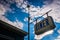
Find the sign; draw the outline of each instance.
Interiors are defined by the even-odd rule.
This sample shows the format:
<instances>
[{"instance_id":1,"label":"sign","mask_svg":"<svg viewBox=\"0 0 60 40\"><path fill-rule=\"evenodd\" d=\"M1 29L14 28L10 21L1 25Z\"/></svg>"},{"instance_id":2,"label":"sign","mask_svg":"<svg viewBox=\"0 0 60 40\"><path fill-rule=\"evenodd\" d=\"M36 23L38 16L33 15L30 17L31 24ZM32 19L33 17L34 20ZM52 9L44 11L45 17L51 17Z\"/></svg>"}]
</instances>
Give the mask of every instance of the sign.
<instances>
[{"instance_id":1,"label":"sign","mask_svg":"<svg viewBox=\"0 0 60 40\"><path fill-rule=\"evenodd\" d=\"M53 18L51 16L47 16L49 17L45 18L41 21L35 24L34 28L36 36L37 35L39 35L47 31L51 30L55 28L55 23L54 25Z\"/></svg>"}]
</instances>

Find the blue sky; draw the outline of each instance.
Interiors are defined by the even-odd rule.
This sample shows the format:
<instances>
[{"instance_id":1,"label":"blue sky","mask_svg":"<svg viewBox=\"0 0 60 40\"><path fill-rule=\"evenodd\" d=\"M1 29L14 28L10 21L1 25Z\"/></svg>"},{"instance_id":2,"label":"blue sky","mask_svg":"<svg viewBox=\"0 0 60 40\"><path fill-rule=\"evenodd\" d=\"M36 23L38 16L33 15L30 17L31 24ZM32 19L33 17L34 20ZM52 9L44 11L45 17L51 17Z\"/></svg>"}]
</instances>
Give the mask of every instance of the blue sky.
<instances>
[{"instance_id":1,"label":"blue sky","mask_svg":"<svg viewBox=\"0 0 60 40\"><path fill-rule=\"evenodd\" d=\"M44 5L43 1L45 0L28 0L29 3L37 7L38 6L42 7Z\"/></svg>"},{"instance_id":2,"label":"blue sky","mask_svg":"<svg viewBox=\"0 0 60 40\"><path fill-rule=\"evenodd\" d=\"M3 16L5 16L9 21L14 22L16 21L16 19L20 22L24 23L23 24L23 29L21 29L27 32L28 32L28 21L24 21L25 18L28 18L28 13L22 11L24 10L24 9L20 7L20 9L15 2L13 3L11 3L9 9L10 7L11 11L9 10L7 10ZM28 1L29 4L32 5L37 8L39 6L41 8L45 7L43 6L47 4L43 2L48 2L49 5L53 3L53 0L25 0ZM46 40L47 39L48 40L52 40L51 38L53 38L53 40L57 37L59 35L57 31L58 30L60 29L60 23L55 22L56 28L55 30L54 28L54 33L50 35L45 36L42 40ZM33 31L34 33L33 27L34 29L34 24L30 24L30 39L33 40L34 40L35 33L34 35ZM26 38L28 37L26 37L25 40L28 40ZM42 16L42 18L43 18L43 17ZM48 38L49 38L50 39L48 39Z\"/></svg>"}]
</instances>

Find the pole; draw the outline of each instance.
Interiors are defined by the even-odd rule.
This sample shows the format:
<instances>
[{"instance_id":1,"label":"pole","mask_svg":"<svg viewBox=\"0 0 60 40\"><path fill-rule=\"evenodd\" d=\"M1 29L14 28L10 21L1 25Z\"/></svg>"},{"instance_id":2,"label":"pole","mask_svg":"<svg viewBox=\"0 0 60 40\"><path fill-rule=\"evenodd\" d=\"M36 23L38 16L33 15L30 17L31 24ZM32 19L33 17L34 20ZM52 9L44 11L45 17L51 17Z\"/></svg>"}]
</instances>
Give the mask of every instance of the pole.
<instances>
[{"instance_id":1,"label":"pole","mask_svg":"<svg viewBox=\"0 0 60 40\"><path fill-rule=\"evenodd\" d=\"M28 14L28 36L28 40L30 40L30 15ZM29 14L29 9L30 5L27 5L28 9L28 12Z\"/></svg>"},{"instance_id":2,"label":"pole","mask_svg":"<svg viewBox=\"0 0 60 40\"><path fill-rule=\"evenodd\" d=\"M30 17L28 17L28 40L30 40Z\"/></svg>"}]
</instances>

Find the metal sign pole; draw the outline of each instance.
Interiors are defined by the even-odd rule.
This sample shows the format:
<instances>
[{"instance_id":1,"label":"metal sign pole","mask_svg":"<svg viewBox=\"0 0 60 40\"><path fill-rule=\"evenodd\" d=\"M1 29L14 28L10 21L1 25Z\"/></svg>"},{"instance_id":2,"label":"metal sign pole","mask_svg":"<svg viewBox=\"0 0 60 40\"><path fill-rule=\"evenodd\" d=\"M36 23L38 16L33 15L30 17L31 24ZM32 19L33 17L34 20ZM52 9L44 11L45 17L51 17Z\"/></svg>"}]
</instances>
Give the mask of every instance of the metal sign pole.
<instances>
[{"instance_id":1,"label":"metal sign pole","mask_svg":"<svg viewBox=\"0 0 60 40\"><path fill-rule=\"evenodd\" d=\"M53 10L50 10L41 16L37 18L35 18L37 19L30 23L32 23L36 21L36 20L47 14L47 18L48 17L48 13Z\"/></svg>"},{"instance_id":2,"label":"metal sign pole","mask_svg":"<svg viewBox=\"0 0 60 40\"><path fill-rule=\"evenodd\" d=\"M28 40L30 40L30 17L28 13ZM28 11L29 14L29 9L30 5L27 5Z\"/></svg>"},{"instance_id":3,"label":"metal sign pole","mask_svg":"<svg viewBox=\"0 0 60 40\"><path fill-rule=\"evenodd\" d=\"M28 17L28 40L30 40L30 17Z\"/></svg>"}]
</instances>

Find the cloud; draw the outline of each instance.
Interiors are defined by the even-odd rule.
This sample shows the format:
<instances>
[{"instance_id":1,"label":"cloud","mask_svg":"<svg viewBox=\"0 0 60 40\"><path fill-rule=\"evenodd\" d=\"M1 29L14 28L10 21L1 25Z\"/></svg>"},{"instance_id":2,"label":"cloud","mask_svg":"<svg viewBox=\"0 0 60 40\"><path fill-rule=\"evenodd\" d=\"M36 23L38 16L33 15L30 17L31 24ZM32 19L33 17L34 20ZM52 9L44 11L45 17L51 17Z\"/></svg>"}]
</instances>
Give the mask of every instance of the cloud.
<instances>
[{"instance_id":1,"label":"cloud","mask_svg":"<svg viewBox=\"0 0 60 40\"><path fill-rule=\"evenodd\" d=\"M55 39L56 40L60 40L60 35Z\"/></svg>"},{"instance_id":2,"label":"cloud","mask_svg":"<svg viewBox=\"0 0 60 40\"><path fill-rule=\"evenodd\" d=\"M59 17L60 13L60 1L58 0L54 0L53 3L52 3L48 5L44 5L46 6L42 7L43 10L42 11L43 13L50 9L52 9L52 10L49 14L49 16L52 16L55 22L59 22L60 24L60 15ZM48 2L49 1L45 2L48 3Z\"/></svg>"},{"instance_id":3,"label":"cloud","mask_svg":"<svg viewBox=\"0 0 60 40\"><path fill-rule=\"evenodd\" d=\"M24 19L25 22L29 20L28 19L26 16Z\"/></svg>"},{"instance_id":4,"label":"cloud","mask_svg":"<svg viewBox=\"0 0 60 40\"><path fill-rule=\"evenodd\" d=\"M4 15L6 11L3 5L0 4L0 15Z\"/></svg>"},{"instance_id":5,"label":"cloud","mask_svg":"<svg viewBox=\"0 0 60 40\"><path fill-rule=\"evenodd\" d=\"M27 1L21 0L15 0L17 4L17 7L20 8L26 8L27 6Z\"/></svg>"},{"instance_id":6,"label":"cloud","mask_svg":"<svg viewBox=\"0 0 60 40\"><path fill-rule=\"evenodd\" d=\"M23 29L23 25L24 25L20 20L19 22L16 18L16 21L12 22L8 20L8 19L1 15L0 16L0 20L4 21L5 22L14 26L20 29Z\"/></svg>"},{"instance_id":7,"label":"cloud","mask_svg":"<svg viewBox=\"0 0 60 40\"><path fill-rule=\"evenodd\" d=\"M53 30L49 30L51 31L48 31L44 33L39 35L35 35L35 39L38 40L40 40L47 35L54 33L53 32Z\"/></svg>"},{"instance_id":8,"label":"cloud","mask_svg":"<svg viewBox=\"0 0 60 40\"><path fill-rule=\"evenodd\" d=\"M15 3L15 1L13 0L0 0L0 15L4 15L7 10L11 11L13 9L10 8L11 4Z\"/></svg>"},{"instance_id":9,"label":"cloud","mask_svg":"<svg viewBox=\"0 0 60 40\"><path fill-rule=\"evenodd\" d=\"M20 29L23 29L23 23L19 21L16 19L16 21L12 23L15 23L13 25Z\"/></svg>"},{"instance_id":10,"label":"cloud","mask_svg":"<svg viewBox=\"0 0 60 40\"><path fill-rule=\"evenodd\" d=\"M43 5L43 7L41 8L38 6L38 7L35 7L36 6L30 5L29 11L26 5L26 8L23 9L24 12L29 13L31 18L34 19L35 17L38 17L46 13L48 11L51 9L53 10L51 12L49 12L49 14L47 15L52 16L53 19L54 19L54 22L57 22L60 23L60 0L53 0L52 2L51 0L48 1L44 1L44 3L45 5ZM48 35L47 33L51 34L52 33L51 31L46 33L46 34L44 34L44 36L42 36L42 38L47 35L46 34ZM45 18L46 17L46 15L44 16L43 17ZM35 38L35 39L39 39L39 38ZM34 23L35 24L35 22ZM39 36L39 37L41 37ZM50 3L49 3L50 2ZM26 4L27 5L27 4ZM43 34L42 34L43 35ZM35 36L36 37L36 36Z\"/></svg>"},{"instance_id":11,"label":"cloud","mask_svg":"<svg viewBox=\"0 0 60 40\"><path fill-rule=\"evenodd\" d=\"M22 1L24 2L19 1L21 0L15 0L18 1L17 4L18 7L21 8L22 8L23 12L29 13L31 18L38 17L36 16L40 16L42 15L38 15L42 13L40 13L41 10L39 6L37 7L36 7L32 5L30 5L29 11L27 7L28 2L23 0ZM37 14L37 13L38 13L38 14Z\"/></svg>"},{"instance_id":12,"label":"cloud","mask_svg":"<svg viewBox=\"0 0 60 40\"><path fill-rule=\"evenodd\" d=\"M60 35L60 29L56 31L59 33Z\"/></svg>"},{"instance_id":13,"label":"cloud","mask_svg":"<svg viewBox=\"0 0 60 40\"><path fill-rule=\"evenodd\" d=\"M1 20L14 26L20 29L23 29L23 23L22 22L17 20L13 22L9 21L5 16L2 16L6 14L4 13L9 10L9 11L13 12L11 8L10 9L11 4L15 3L17 1L15 0L7 0L3 1L5 0L0 0L0 20Z\"/></svg>"},{"instance_id":14,"label":"cloud","mask_svg":"<svg viewBox=\"0 0 60 40\"><path fill-rule=\"evenodd\" d=\"M45 12L47 12L48 10L52 9L52 11L49 13L49 16L52 16L55 22L59 22L60 23L60 16L59 15L60 15L60 0L54 0L53 3L49 4L48 5L46 4L46 5L44 5L44 7L43 6L41 12L44 14ZM48 3L47 1L46 3ZM44 15L43 17L45 17ZM60 34L60 31L59 31ZM50 33L49 33L50 34ZM43 34L42 35L43 35ZM48 35L48 34L47 34ZM45 36L46 36L46 35ZM36 37L36 36L35 36ZM59 37L60 37L60 36ZM37 39L37 38L36 38ZM56 40L57 40L57 39ZM59 40L60 40L60 39Z\"/></svg>"},{"instance_id":15,"label":"cloud","mask_svg":"<svg viewBox=\"0 0 60 40\"><path fill-rule=\"evenodd\" d=\"M23 2L23 0L15 0L16 3L17 3L17 7L21 8L21 9L23 9L23 12L25 12L28 13L28 11L29 11L30 17L33 19L34 19L35 17L38 17L44 14L44 13L46 13L48 10L52 9L52 11L49 13L49 16L52 16L55 22L59 22L60 23L60 0L53 0L53 2L49 4L49 1L44 2L45 4L41 9L39 6L38 7L35 7L36 6L30 5L30 8L29 8L30 10L28 10L28 8L27 8L27 4L29 4L25 1ZM19 29L20 27L18 27L18 26L21 26L21 29L23 27L23 23L18 21L18 20L16 24L16 21L14 22L9 21L7 18L5 18L4 16L1 16L5 14L6 10L10 10L11 11L11 9L9 7L11 6L9 5L10 3L14 3L14 0L13 1L9 1L9 3L8 4L6 4L6 6L4 6L5 4L4 4L5 2L4 3L2 2L3 4L1 4L1 2L0 2L0 13L1 15L0 15L0 20L6 21L5 22L10 23L11 25L17 26ZM17 26L17 23L19 23L18 26ZM43 17L46 17L46 16L43 16ZM30 20L33 21L33 20ZM24 19L26 21L26 20ZM35 24L35 23L34 23ZM21 24L21 25L20 24Z\"/></svg>"},{"instance_id":16,"label":"cloud","mask_svg":"<svg viewBox=\"0 0 60 40\"><path fill-rule=\"evenodd\" d=\"M45 5L43 5L43 7L41 8L39 6L38 7L35 7L36 6L30 5L30 8L29 8L30 10L29 11L26 5L24 10L24 12L28 13L29 12L31 18L33 19L33 18L38 17L42 15L51 9L53 10L49 13L49 16L52 16L55 22L59 22L60 23L60 16L59 15L60 15L60 1L59 0L53 0L53 2L50 3L49 5L50 0L48 1L43 2L45 3ZM46 16L43 16L43 17L46 17ZM24 3L23 4L24 4ZM26 4L27 5L27 4ZM58 14L57 14L58 13Z\"/></svg>"}]
</instances>

